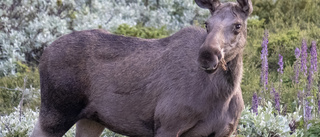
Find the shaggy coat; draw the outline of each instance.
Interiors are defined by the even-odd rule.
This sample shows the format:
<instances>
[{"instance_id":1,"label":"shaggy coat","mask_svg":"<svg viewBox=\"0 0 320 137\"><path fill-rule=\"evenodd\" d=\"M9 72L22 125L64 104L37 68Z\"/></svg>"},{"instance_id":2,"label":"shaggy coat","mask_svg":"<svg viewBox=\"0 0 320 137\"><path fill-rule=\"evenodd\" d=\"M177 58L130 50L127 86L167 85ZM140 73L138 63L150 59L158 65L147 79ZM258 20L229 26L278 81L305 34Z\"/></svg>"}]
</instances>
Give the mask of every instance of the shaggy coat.
<instances>
[{"instance_id":1,"label":"shaggy coat","mask_svg":"<svg viewBox=\"0 0 320 137\"><path fill-rule=\"evenodd\" d=\"M199 6L210 9L212 15L207 22L207 30L201 28L191 27L185 28L167 38L148 40L111 34L103 30L91 30L74 32L58 39L45 49L39 65L41 88L41 106L39 118L32 136L41 136L56 137L64 135L67 130L77 122L77 136L99 136L105 127L115 132L132 137L214 137L230 136L237 126L239 117L244 106L240 86L242 74L242 54L246 38L246 20L252 9L250 0L238 0L238 3L227 3L223 4L214 0L195 0ZM247 11L245 6L249 7Z\"/></svg>"}]
</instances>

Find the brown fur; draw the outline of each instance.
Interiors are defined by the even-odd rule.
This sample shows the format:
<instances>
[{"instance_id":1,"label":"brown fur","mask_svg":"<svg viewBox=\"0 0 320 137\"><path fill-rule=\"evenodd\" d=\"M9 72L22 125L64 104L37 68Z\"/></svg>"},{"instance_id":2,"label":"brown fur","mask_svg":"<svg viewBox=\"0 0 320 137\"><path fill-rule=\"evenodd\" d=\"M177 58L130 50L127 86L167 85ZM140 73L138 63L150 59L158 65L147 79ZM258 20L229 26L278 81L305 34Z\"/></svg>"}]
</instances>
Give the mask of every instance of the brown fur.
<instances>
[{"instance_id":1,"label":"brown fur","mask_svg":"<svg viewBox=\"0 0 320 137\"><path fill-rule=\"evenodd\" d=\"M217 137L230 136L236 128L243 106L242 95L240 85L242 74L242 53L246 39L246 20L252 9L250 0L238 0L243 5L250 5L248 10L235 3L218 3L202 0L196 0L198 5L215 5L211 9L212 15L208 20L208 33L204 29L191 27L183 29L167 38L150 40L114 35L101 30L91 30L75 32L61 37L44 50L39 67L41 86L41 106L39 120L32 136L61 136L73 125L80 120L77 126L83 132L87 130L100 135L102 125L118 133L134 137L172 137L176 136L187 137ZM235 34L234 23L242 23L239 34ZM79 131L76 136L86 136ZM225 60L226 64L218 63ZM95 129L88 125L94 125Z\"/></svg>"}]
</instances>

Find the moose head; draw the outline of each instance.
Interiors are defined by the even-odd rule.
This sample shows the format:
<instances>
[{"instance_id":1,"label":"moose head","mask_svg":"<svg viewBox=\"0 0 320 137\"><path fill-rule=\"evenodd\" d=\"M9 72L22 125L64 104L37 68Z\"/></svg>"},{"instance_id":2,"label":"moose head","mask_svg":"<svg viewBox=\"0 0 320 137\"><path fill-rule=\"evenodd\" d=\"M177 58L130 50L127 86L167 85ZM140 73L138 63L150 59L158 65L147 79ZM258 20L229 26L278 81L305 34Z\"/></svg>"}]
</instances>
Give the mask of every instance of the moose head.
<instances>
[{"instance_id":1,"label":"moose head","mask_svg":"<svg viewBox=\"0 0 320 137\"><path fill-rule=\"evenodd\" d=\"M211 73L215 72L221 62L227 62L231 61L234 57L243 51L247 35L247 17L251 14L253 10L251 0L237 0L237 3L222 3L218 0L194 0L199 7L209 9L211 14L211 18L210 16L205 23L206 28L207 32L207 36L199 51L199 55L198 60L200 67L204 69L206 72Z\"/></svg>"}]
</instances>

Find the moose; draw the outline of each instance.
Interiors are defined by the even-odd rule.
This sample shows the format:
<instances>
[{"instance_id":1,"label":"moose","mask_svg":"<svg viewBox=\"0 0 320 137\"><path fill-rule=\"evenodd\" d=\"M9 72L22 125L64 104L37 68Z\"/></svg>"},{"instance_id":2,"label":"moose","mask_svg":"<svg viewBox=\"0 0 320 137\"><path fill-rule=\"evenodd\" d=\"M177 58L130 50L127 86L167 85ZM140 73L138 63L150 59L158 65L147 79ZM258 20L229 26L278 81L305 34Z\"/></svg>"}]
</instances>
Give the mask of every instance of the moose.
<instances>
[{"instance_id":1,"label":"moose","mask_svg":"<svg viewBox=\"0 0 320 137\"><path fill-rule=\"evenodd\" d=\"M101 135L105 127L117 133L132 137L220 137L231 136L237 127L239 118L244 106L240 84L242 76L243 60L243 51L245 46L247 34L247 19L253 10L251 0L237 0L237 2L230 2L222 3L218 0L195 0L196 4L202 8L209 9L211 15L205 23L206 29L198 27L187 27L168 37L160 39L145 39L115 35L103 30L89 30L74 32L61 37L45 49L42 55L39 66L41 90L41 105L38 119L31 137L61 137L76 123L76 137L96 137Z\"/></svg>"}]
</instances>

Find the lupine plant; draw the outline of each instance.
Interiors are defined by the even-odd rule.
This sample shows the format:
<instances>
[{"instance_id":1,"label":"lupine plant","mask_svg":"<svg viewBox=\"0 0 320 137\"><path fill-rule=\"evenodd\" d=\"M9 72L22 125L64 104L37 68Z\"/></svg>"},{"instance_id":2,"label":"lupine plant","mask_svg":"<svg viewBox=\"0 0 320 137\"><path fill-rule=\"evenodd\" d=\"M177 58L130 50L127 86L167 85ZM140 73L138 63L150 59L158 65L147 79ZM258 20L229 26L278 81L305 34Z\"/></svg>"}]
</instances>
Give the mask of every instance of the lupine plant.
<instances>
[{"instance_id":1,"label":"lupine plant","mask_svg":"<svg viewBox=\"0 0 320 137\"><path fill-rule=\"evenodd\" d=\"M320 115L320 84L318 87L318 115Z\"/></svg>"},{"instance_id":2,"label":"lupine plant","mask_svg":"<svg viewBox=\"0 0 320 137\"><path fill-rule=\"evenodd\" d=\"M252 110L254 114L255 112L257 116L258 114L258 108L259 104L258 97L256 93L255 92L252 98Z\"/></svg>"},{"instance_id":3,"label":"lupine plant","mask_svg":"<svg viewBox=\"0 0 320 137\"><path fill-rule=\"evenodd\" d=\"M316 42L314 41L312 41L310 55L311 53L311 61L310 66L311 64L310 69L312 69L312 72L317 72L318 68L316 67L318 67L317 62L317 55Z\"/></svg>"},{"instance_id":4,"label":"lupine plant","mask_svg":"<svg viewBox=\"0 0 320 137\"><path fill-rule=\"evenodd\" d=\"M307 54L307 44L305 38L302 42L301 51L301 70L306 77L307 71L307 59L308 55Z\"/></svg>"},{"instance_id":5,"label":"lupine plant","mask_svg":"<svg viewBox=\"0 0 320 137\"><path fill-rule=\"evenodd\" d=\"M316 82L317 67L317 48L315 40L311 42L310 51L309 57L308 54L308 50L307 41L303 38L301 46L301 50L298 48L295 49L294 53L296 60L294 64L294 71L293 82L297 90L298 96L297 94L298 100L297 101L299 109L297 107L294 113L298 114L302 114L303 120L302 119L303 126L306 131L314 125L317 125L313 122L315 118L319 118L315 115L319 115L320 103L320 88L314 90ZM277 70L279 78L279 90L277 91L272 83L272 87L270 90L270 94L273 98L274 104L273 108L276 110L268 113L274 113L275 116L281 116L287 114L281 114L282 106L280 100L280 87L282 84L282 78L281 76L285 73L284 70L283 56L280 54L277 56L279 57L278 64L279 68ZM267 34L265 34L262 44L261 59L261 81L264 91L268 91L268 61ZM255 123L254 124L255 120L250 120L245 122L245 124L239 126L239 130L242 135L244 130L246 135L261 136L278 136L276 135L271 135L271 133L277 133L285 131L275 131L270 133L270 130L260 131L256 131L258 126L262 126L260 122ZM254 93L252 97L252 107L251 109L252 117L259 119L260 112L259 108L264 106L266 107L270 107L270 100L265 99L268 103L266 104L256 105L257 99L258 94ZM291 124L287 124L290 128L291 135L297 131L296 129L301 122L299 117L299 119L291 119ZM242 118L248 118L248 116L243 116ZM269 116L264 116L264 118L260 117L262 119ZM252 125L247 123L253 122ZM310 62L306 61L310 58ZM248 127L252 128L249 131ZM264 93L261 92L263 96ZM300 132L299 136L301 136ZM294 135L298 136L298 134ZM301 77L300 72L302 75ZM315 101L313 100L318 99Z\"/></svg>"},{"instance_id":6,"label":"lupine plant","mask_svg":"<svg viewBox=\"0 0 320 137\"><path fill-rule=\"evenodd\" d=\"M280 97L278 92L275 92L274 96L275 104L275 108L278 112L280 115Z\"/></svg>"},{"instance_id":7,"label":"lupine plant","mask_svg":"<svg viewBox=\"0 0 320 137\"><path fill-rule=\"evenodd\" d=\"M263 90L267 90L268 80L268 32L266 31L264 35L263 41L261 45L262 46L261 57L262 62L261 69L261 82L264 88Z\"/></svg>"},{"instance_id":8,"label":"lupine plant","mask_svg":"<svg viewBox=\"0 0 320 137\"><path fill-rule=\"evenodd\" d=\"M281 74L283 74L283 57L280 53L279 56L279 63L278 61L279 68L276 70Z\"/></svg>"},{"instance_id":9,"label":"lupine plant","mask_svg":"<svg viewBox=\"0 0 320 137\"><path fill-rule=\"evenodd\" d=\"M299 71L300 73L299 68L300 64L299 66L300 58L300 49L298 48L295 49L295 54L296 62L294 64L294 68L295 76L294 80L297 85L299 82Z\"/></svg>"}]
</instances>

